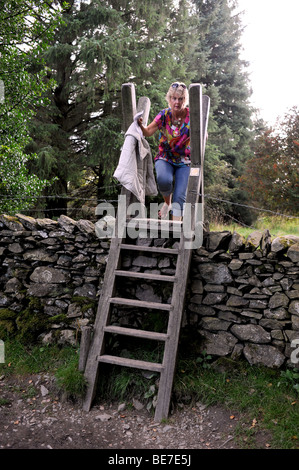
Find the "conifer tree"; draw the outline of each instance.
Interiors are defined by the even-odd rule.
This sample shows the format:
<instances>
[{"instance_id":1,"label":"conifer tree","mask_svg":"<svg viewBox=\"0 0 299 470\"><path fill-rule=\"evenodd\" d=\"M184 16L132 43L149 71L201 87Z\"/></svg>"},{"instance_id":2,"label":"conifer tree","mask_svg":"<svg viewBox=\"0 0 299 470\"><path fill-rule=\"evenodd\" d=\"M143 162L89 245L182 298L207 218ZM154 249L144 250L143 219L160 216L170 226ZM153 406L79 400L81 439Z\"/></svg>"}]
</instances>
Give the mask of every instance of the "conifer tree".
<instances>
[{"instance_id":1,"label":"conifer tree","mask_svg":"<svg viewBox=\"0 0 299 470\"><path fill-rule=\"evenodd\" d=\"M108 186L117 163L123 139L121 132L122 113L120 92L122 83L131 81L135 83L138 96L148 95L152 103L152 117L165 103L164 98L169 82L186 76L186 63L183 59L183 48L193 38L180 35L182 28L190 28L187 16L189 1L181 0L179 5L173 0L149 0L145 3L134 0L113 0L106 2L94 0L88 1L69 2L69 6L64 12L65 25L57 30L55 41L46 54L47 63L50 70L49 78L55 78L57 85L53 91L50 106L40 108L38 116L32 126L32 133L35 143L27 150L36 152L39 156L39 172L43 177L58 176L55 190L57 195L66 195L69 188L81 186L87 181L96 185L98 198L103 193L102 188ZM66 199L51 200L54 209L66 207Z\"/></svg>"},{"instance_id":2,"label":"conifer tree","mask_svg":"<svg viewBox=\"0 0 299 470\"><path fill-rule=\"evenodd\" d=\"M205 85L207 94L211 97L211 107L209 141L206 154L205 171L206 192L210 192L215 197L236 202L244 202L245 194L238 188L238 176L242 173L245 161L249 158L251 152L250 147L252 136L251 108L248 102L251 92L246 69L246 63L240 59L240 38L242 29L239 16L234 13L237 2L230 0L220 0L216 2L212 0L194 0L199 18L200 24L200 34L198 40L198 46L195 55L199 64L195 79ZM209 206L221 213L232 214L250 223L249 215L239 208L206 199Z\"/></svg>"}]
</instances>

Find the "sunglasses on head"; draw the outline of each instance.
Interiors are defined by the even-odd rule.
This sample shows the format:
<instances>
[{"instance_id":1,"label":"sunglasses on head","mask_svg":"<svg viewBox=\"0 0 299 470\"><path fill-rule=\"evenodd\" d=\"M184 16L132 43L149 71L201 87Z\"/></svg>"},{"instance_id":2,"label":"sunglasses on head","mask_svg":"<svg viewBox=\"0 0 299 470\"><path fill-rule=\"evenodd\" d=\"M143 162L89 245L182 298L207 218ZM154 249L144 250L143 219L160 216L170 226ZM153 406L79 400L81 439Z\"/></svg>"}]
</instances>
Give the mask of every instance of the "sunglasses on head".
<instances>
[{"instance_id":1,"label":"sunglasses on head","mask_svg":"<svg viewBox=\"0 0 299 470\"><path fill-rule=\"evenodd\" d=\"M180 86L184 89L186 89L186 85L185 85L181 83L173 83L172 86L172 88L178 88Z\"/></svg>"}]
</instances>

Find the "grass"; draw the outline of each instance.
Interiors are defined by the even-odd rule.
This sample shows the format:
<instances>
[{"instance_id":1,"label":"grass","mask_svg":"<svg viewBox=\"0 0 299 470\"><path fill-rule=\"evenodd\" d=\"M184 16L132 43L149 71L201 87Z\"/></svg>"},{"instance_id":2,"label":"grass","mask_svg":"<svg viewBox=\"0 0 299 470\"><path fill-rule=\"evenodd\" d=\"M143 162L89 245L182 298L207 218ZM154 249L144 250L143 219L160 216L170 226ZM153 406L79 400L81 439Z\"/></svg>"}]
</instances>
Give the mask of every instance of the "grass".
<instances>
[{"instance_id":1,"label":"grass","mask_svg":"<svg viewBox=\"0 0 299 470\"><path fill-rule=\"evenodd\" d=\"M67 364L77 353L75 349L67 347L62 348L56 345L51 345L43 346L39 345L31 346L27 346L16 340L7 340L5 343L5 364L0 364L0 373L11 374L34 374L42 372L51 372L56 371L57 367L65 363Z\"/></svg>"},{"instance_id":2,"label":"grass","mask_svg":"<svg viewBox=\"0 0 299 470\"><path fill-rule=\"evenodd\" d=\"M78 398L84 397L86 390L86 382L83 374L78 371L78 358L75 356L66 364L61 365L57 370L55 374L57 382L57 386L59 390L63 392L64 396L70 398Z\"/></svg>"},{"instance_id":3,"label":"grass","mask_svg":"<svg viewBox=\"0 0 299 470\"><path fill-rule=\"evenodd\" d=\"M261 367L251 366L245 361L233 361L223 358L211 363L211 357L203 354L199 357L179 358L173 388L173 402L184 402L191 406L198 401L208 405L221 405L238 416L236 435L241 448L256 448L257 437L260 432L267 431L269 446L273 449L299 449L299 373L293 370L279 371ZM56 376L58 389L71 398L80 398L85 390L85 382L82 373L78 372L78 349L72 347L40 346L25 347L16 341L5 342L5 364L0 364L0 375L7 375L52 373ZM99 388L98 393L102 400L113 401L125 400L129 407L133 397L139 397L141 401L147 400L148 409L153 411L154 396L157 391L157 373L146 377L141 371L124 368L114 368L105 374L103 385ZM220 372L219 362L222 368Z\"/></svg>"},{"instance_id":4,"label":"grass","mask_svg":"<svg viewBox=\"0 0 299 470\"><path fill-rule=\"evenodd\" d=\"M56 378L57 391L61 392L65 397L74 398L78 398L84 395L86 387L85 380L82 373L78 371L79 352L78 348L70 347L60 347L57 345L49 345L45 346L37 345L28 347L16 340L5 341L5 364L0 364L0 375L21 375L47 373L52 373Z\"/></svg>"},{"instance_id":5,"label":"grass","mask_svg":"<svg viewBox=\"0 0 299 470\"><path fill-rule=\"evenodd\" d=\"M225 224L219 223L214 221L210 223L210 231L225 231L227 230L233 232L235 231L242 235L246 237L251 233L256 230L261 231L268 229L273 239L278 236L292 235L299 236L299 218L289 218L277 216L273 216L271 217L260 217L254 222L252 227L247 227L234 223L229 224Z\"/></svg>"},{"instance_id":6,"label":"grass","mask_svg":"<svg viewBox=\"0 0 299 470\"><path fill-rule=\"evenodd\" d=\"M179 399L186 394L191 395L193 400L199 400L203 403L210 405L221 405L230 410L232 414L240 414L237 429L241 447L254 447L255 437L260 431L268 431L271 435L269 444L271 448L282 449L299 449L299 434L298 430L299 414L299 395L294 384L294 376L298 387L298 373L288 370L288 374L283 371L274 370L264 367L251 366L246 362L241 361L236 362L224 359L220 360L228 363L227 372L219 372L213 367L198 367L196 361L181 361L178 370L174 390Z\"/></svg>"}]
</instances>

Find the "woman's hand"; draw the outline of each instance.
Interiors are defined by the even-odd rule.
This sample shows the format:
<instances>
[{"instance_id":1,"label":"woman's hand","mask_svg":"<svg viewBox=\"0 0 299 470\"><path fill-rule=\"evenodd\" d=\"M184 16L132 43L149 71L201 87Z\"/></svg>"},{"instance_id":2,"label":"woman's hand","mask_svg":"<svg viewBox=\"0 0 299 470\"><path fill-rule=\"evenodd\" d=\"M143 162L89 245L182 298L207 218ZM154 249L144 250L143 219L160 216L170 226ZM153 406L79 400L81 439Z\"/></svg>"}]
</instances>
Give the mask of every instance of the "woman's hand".
<instances>
[{"instance_id":1,"label":"woman's hand","mask_svg":"<svg viewBox=\"0 0 299 470\"><path fill-rule=\"evenodd\" d=\"M145 137L149 137L153 135L158 129L158 126L156 122L154 121L146 127L143 126L143 119L141 118L140 117L137 121L142 130L143 134Z\"/></svg>"}]
</instances>

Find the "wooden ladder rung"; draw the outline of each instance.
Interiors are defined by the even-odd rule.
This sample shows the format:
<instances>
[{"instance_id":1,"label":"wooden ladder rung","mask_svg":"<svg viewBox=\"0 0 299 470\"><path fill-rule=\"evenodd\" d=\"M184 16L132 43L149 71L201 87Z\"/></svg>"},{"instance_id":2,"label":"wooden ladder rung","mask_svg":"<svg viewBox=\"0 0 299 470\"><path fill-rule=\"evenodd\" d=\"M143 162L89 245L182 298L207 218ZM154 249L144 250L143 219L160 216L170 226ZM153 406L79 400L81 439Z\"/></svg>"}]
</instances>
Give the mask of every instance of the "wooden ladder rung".
<instances>
[{"instance_id":1,"label":"wooden ladder rung","mask_svg":"<svg viewBox=\"0 0 299 470\"><path fill-rule=\"evenodd\" d=\"M171 304L143 301L135 299L130 299L114 297L110 299L110 303L121 305L142 307L151 309L166 310L168 311L173 310L173 306Z\"/></svg>"},{"instance_id":2,"label":"wooden ladder rung","mask_svg":"<svg viewBox=\"0 0 299 470\"><path fill-rule=\"evenodd\" d=\"M145 218L140 218L134 217L136 218L129 218L126 220L126 224L132 223L133 222L146 224L147 226L151 225L153 226L164 225L165 227L170 226L172 226L179 227L183 225L183 221L181 219L181 221L165 219Z\"/></svg>"},{"instance_id":3,"label":"wooden ladder rung","mask_svg":"<svg viewBox=\"0 0 299 470\"><path fill-rule=\"evenodd\" d=\"M172 254L176 255L180 252L179 251L178 249L167 248L152 246L135 245L125 244L121 244L120 247L121 249L128 250L144 252L149 252L161 254Z\"/></svg>"},{"instance_id":4,"label":"wooden ladder rung","mask_svg":"<svg viewBox=\"0 0 299 470\"><path fill-rule=\"evenodd\" d=\"M153 280L169 282L174 282L178 281L176 276L171 276L152 273L146 273L130 271L120 270L115 270L115 275L118 276L124 277L137 278L149 280Z\"/></svg>"},{"instance_id":5,"label":"wooden ladder rung","mask_svg":"<svg viewBox=\"0 0 299 470\"><path fill-rule=\"evenodd\" d=\"M104 355L99 355L101 356L97 356L97 358L98 362L105 363L135 368L146 370L149 370L157 372L162 372L164 368L163 364L154 363L143 361L133 359L129 359L121 357L116 356Z\"/></svg>"},{"instance_id":6,"label":"wooden ladder rung","mask_svg":"<svg viewBox=\"0 0 299 470\"><path fill-rule=\"evenodd\" d=\"M108 333L111 333L136 337L152 340L161 341L166 341L169 337L167 334L156 332L142 330L123 327L111 325L104 327L104 331Z\"/></svg>"},{"instance_id":7,"label":"wooden ladder rung","mask_svg":"<svg viewBox=\"0 0 299 470\"><path fill-rule=\"evenodd\" d=\"M135 227L139 229L156 230L163 230L167 231L180 233L183 227L183 221L176 221L164 219L163 220L159 219L141 218L133 218L131 219L127 219L126 223L126 227Z\"/></svg>"}]
</instances>

